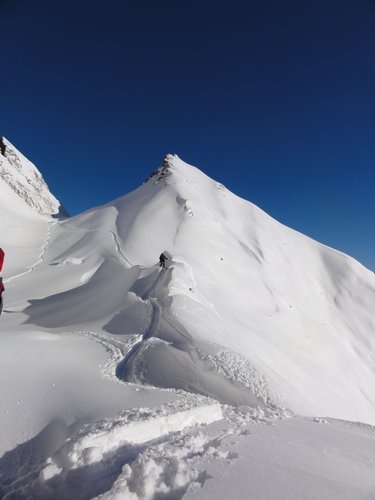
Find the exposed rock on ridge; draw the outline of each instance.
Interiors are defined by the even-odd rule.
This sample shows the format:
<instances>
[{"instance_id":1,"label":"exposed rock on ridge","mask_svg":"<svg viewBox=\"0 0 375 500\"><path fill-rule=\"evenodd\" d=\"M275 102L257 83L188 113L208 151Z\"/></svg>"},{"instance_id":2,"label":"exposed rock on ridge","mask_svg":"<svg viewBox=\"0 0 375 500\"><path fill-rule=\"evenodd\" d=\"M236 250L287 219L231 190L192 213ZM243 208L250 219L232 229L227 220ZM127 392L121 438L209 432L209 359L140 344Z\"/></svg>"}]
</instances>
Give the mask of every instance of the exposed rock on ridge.
<instances>
[{"instance_id":1,"label":"exposed rock on ridge","mask_svg":"<svg viewBox=\"0 0 375 500\"><path fill-rule=\"evenodd\" d=\"M3 136L0 140L0 177L26 204L39 213L43 215L62 216L66 216L67 213L58 200L53 196L38 169L25 157L6 139Z\"/></svg>"},{"instance_id":2,"label":"exposed rock on ridge","mask_svg":"<svg viewBox=\"0 0 375 500\"><path fill-rule=\"evenodd\" d=\"M178 158L177 155L171 154L167 154L164 159L161 165L158 169L151 173L151 175L146 179L144 183L149 182L147 181L152 180L155 184L159 183L161 181L166 181L166 179L170 174L171 176L171 168L173 164L175 158Z\"/></svg>"}]
</instances>

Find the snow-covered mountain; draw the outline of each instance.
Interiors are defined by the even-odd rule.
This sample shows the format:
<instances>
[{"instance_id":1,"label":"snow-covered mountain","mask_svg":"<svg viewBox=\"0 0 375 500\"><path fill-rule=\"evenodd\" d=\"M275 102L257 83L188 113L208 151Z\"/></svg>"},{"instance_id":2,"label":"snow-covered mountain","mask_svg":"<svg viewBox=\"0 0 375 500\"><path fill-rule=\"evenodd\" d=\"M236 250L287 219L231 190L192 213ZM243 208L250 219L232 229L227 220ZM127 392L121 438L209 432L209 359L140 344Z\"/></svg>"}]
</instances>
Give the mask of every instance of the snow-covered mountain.
<instances>
[{"instance_id":1,"label":"snow-covered mountain","mask_svg":"<svg viewBox=\"0 0 375 500\"><path fill-rule=\"evenodd\" d=\"M207 489L199 471L215 458L232 462L236 453L224 438L231 433L243 442L253 422L278 420L296 414L322 419L327 417L375 424L375 275L349 256L325 246L277 222L253 204L242 199L174 155L168 155L159 169L133 193L69 219L57 220L52 217L60 205L44 186L37 205L26 206L24 191L12 188L18 176L30 178L28 161L16 153L22 164L9 161L11 146L6 141L6 177L0 180L0 204L3 232L0 244L6 251L5 284L6 288L1 355L4 359L0 373L5 389L0 406L3 422L1 429L3 484L13 484L4 491L44 498L67 498L84 469L91 476L75 492L76 498L87 498L109 491L105 498L151 498L157 494L179 498L191 484L213 492L203 498L218 498L215 488ZM329 423L336 466L357 437L357 457L375 445L373 428L350 427L344 432L341 424ZM306 433L306 442L314 442L313 475L323 475L318 451L327 439L327 431L317 432L309 420L292 420L291 427L283 423L278 437L269 432L262 441L282 439L295 428ZM329 474L301 498L337 498L358 490L358 485L349 490L344 480ZM301 485L280 460L287 490L297 494ZM259 483L254 498L284 498L277 484L263 491ZM21 480L21 456L29 461L30 477ZM157 259L162 251L168 254L167 269L160 269ZM204 437L189 429L191 424L206 424ZM302 457L294 462L293 469L309 467ZM129 444L142 447L140 452L129 455ZM363 488L366 495L375 484L370 478ZM173 435L159 448L149 444ZM218 442L212 438L216 431L223 434ZM334 496L323 496L327 485ZM102 483L92 479L94 473L102 477ZM236 498L244 497L243 483ZM362 479L368 473L367 466L361 469ZM158 466L158 453L165 457Z\"/></svg>"},{"instance_id":2,"label":"snow-covered mountain","mask_svg":"<svg viewBox=\"0 0 375 500\"><path fill-rule=\"evenodd\" d=\"M40 214L49 215L66 215L66 212L57 199L53 196L38 169L4 137L0 137L0 178L28 205Z\"/></svg>"}]
</instances>

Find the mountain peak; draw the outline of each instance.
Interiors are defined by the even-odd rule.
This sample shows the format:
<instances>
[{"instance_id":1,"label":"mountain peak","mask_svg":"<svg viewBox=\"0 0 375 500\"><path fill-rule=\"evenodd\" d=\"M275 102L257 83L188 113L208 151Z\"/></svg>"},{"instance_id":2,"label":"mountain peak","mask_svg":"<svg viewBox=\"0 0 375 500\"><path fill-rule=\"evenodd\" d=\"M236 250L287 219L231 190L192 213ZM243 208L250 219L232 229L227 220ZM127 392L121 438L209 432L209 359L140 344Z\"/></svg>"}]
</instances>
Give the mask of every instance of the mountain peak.
<instances>
[{"instance_id":1,"label":"mountain peak","mask_svg":"<svg viewBox=\"0 0 375 500\"><path fill-rule=\"evenodd\" d=\"M0 179L22 199L26 204L39 213L43 215L51 215L58 216L67 214L58 200L53 196L41 174L34 164L30 161L9 141L4 137L0 137Z\"/></svg>"},{"instance_id":2,"label":"mountain peak","mask_svg":"<svg viewBox=\"0 0 375 500\"><path fill-rule=\"evenodd\" d=\"M181 161L177 155L168 153L164 158L160 166L156 170L152 172L149 176L144 182L145 183L151 180L156 184L162 181L166 181L167 177L171 175L173 167L175 167L178 160Z\"/></svg>"},{"instance_id":3,"label":"mountain peak","mask_svg":"<svg viewBox=\"0 0 375 500\"><path fill-rule=\"evenodd\" d=\"M171 166L175 164L176 160L177 160L181 159L175 154L168 153L164 158L163 163L166 163L170 165Z\"/></svg>"}]
</instances>

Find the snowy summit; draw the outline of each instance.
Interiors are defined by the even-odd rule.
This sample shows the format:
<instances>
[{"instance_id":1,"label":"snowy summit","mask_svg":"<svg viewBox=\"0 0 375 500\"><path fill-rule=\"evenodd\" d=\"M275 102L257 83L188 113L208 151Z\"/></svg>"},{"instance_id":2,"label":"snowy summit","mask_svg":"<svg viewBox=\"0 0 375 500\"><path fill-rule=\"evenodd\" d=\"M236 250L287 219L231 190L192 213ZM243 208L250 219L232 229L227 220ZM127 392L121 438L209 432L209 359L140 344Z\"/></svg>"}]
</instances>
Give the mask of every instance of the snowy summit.
<instances>
[{"instance_id":1,"label":"snowy summit","mask_svg":"<svg viewBox=\"0 0 375 500\"><path fill-rule=\"evenodd\" d=\"M4 309L1 317L0 376L2 395L0 402L0 493L6 498L119 498L124 499L189 498L336 499L369 498L374 495L375 409L375 275L354 259L282 225L253 204L238 197L175 155L167 155L162 164L138 189L107 204L70 218L58 219L62 207L48 189L36 167L3 138L0 159L1 246L4 251ZM166 255L165 267L159 266L159 255Z\"/></svg>"}]
</instances>

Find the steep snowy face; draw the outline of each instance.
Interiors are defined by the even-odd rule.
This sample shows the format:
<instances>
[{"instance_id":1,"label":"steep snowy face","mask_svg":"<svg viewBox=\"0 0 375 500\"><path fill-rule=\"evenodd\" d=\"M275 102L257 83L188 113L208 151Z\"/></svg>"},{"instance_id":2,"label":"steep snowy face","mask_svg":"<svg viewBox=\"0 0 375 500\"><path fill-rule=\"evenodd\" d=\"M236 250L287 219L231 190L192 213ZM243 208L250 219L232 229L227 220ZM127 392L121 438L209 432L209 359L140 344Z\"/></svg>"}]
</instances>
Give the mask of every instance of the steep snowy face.
<instances>
[{"instance_id":1,"label":"steep snowy face","mask_svg":"<svg viewBox=\"0 0 375 500\"><path fill-rule=\"evenodd\" d=\"M37 212L43 215L58 215L65 214L65 211L58 200L51 194L47 185L38 169L24 156L5 138L0 138L0 178L28 205Z\"/></svg>"}]
</instances>

